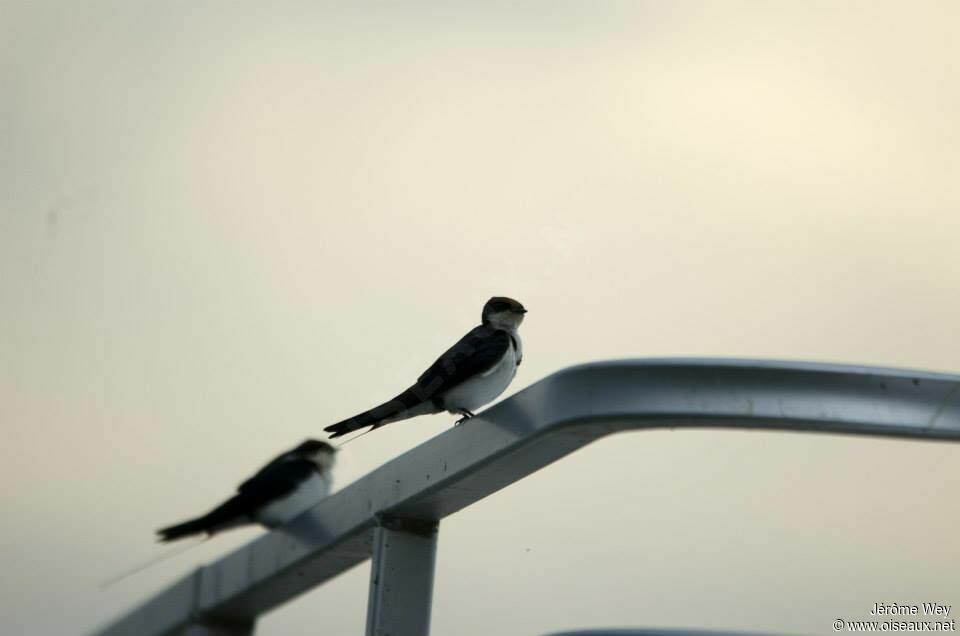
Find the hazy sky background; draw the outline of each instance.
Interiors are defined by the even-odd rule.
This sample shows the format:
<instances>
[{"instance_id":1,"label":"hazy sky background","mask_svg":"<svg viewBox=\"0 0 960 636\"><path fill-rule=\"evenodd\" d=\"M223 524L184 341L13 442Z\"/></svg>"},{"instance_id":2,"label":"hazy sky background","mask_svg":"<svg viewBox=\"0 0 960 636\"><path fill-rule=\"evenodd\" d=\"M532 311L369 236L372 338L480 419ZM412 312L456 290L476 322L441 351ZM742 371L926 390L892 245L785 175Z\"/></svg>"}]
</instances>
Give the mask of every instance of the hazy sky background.
<instances>
[{"instance_id":1,"label":"hazy sky background","mask_svg":"<svg viewBox=\"0 0 960 636\"><path fill-rule=\"evenodd\" d=\"M162 551L153 542L153 529L208 509L275 453L399 391L479 318L480 305L494 293L515 296L527 306L524 363L510 393L566 365L597 359L656 356L740 356L851 362L960 372L960 83L959 4L952 2L412 2L391 4L300 2L3 2L0 6L0 489L4 520L0 549L0 633L40 635L87 633L204 562L229 552L262 531L237 530L101 593L98 583ZM960 607L960 445L724 431L627 433L599 442L442 522L433 618L434 634L529 636L586 626L681 626L830 635L834 618L865 619L873 603L936 601ZM366 564L263 618L258 635L362 634L369 570ZM450 426L455 418L437 415L386 428L347 447L336 476L338 488Z\"/></svg>"}]
</instances>

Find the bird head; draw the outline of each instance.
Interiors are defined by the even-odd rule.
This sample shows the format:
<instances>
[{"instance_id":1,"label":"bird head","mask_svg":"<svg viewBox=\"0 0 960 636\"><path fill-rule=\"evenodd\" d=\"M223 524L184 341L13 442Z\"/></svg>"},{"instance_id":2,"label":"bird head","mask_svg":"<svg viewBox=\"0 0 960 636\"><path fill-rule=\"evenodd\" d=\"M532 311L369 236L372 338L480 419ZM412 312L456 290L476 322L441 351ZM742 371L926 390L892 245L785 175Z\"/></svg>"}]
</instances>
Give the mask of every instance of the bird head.
<instances>
[{"instance_id":1,"label":"bird head","mask_svg":"<svg viewBox=\"0 0 960 636\"><path fill-rule=\"evenodd\" d=\"M517 301L507 297L494 297L487 301L483 308L482 317L482 323L497 328L511 330L516 329L522 323L524 315L527 311L522 304Z\"/></svg>"},{"instance_id":2,"label":"bird head","mask_svg":"<svg viewBox=\"0 0 960 636\"><path fill-rule=\"evenodd\" d=\"M326 442L312 439L308 439L294 449L293 453L316 464L318 469L322 471L328 470L332 468L335 461L336 448Z\"/></svg>"}]
</instances>

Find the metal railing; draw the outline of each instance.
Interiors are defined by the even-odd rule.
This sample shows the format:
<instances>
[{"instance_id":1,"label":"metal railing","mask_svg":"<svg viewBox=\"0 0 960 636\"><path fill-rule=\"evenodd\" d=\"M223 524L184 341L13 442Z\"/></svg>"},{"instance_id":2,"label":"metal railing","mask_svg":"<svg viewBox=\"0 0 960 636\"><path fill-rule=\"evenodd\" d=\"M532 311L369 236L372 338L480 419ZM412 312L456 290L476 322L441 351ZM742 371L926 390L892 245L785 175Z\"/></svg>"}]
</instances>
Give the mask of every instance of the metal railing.
<instances>
[{"instance_id":1,"label":"metal railing","mask_svg":"<svg viewBox=\"0 0 960 636\"><path fill-rule=\"evenodd\" d=\"M771 361L701 359L654 359L593 363L564 369L540 381L470 420L408 451L326 499L284 527L256 539L231 554L199 568L101 631L101 636L152 636L182 634L235 636L252 634L257 617L372 557L367 626L367 635L418 636L429 632L433 572L439 521L603 436L622 431L664 427L768 429L960 441L960 376L871 367Z\"/></svg>"}]
</instances>

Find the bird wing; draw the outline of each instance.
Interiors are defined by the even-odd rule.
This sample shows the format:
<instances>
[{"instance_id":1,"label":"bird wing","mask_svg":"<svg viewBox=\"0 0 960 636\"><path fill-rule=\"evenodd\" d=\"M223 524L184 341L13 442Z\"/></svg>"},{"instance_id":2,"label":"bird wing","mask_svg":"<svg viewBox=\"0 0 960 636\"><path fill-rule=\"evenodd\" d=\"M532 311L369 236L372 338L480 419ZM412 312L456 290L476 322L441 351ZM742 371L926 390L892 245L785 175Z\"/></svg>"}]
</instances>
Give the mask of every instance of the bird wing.
<instances>
[{"instance_id":1,"label":"bird wing","mask_svg":"<svg viewBox=\"0 0 960 636\"><path fill-rule=\"evenodd\" d=\"M263 466L260 470L238 487L238 491L241 491L245 485L259 478L263 475L269 472L277 466L284 463L298 460L299 458L296 454L291 451L285 451L276 456L269 462Z\"/></svg>"},{"instance_id":2,"label":"bird wing","mask_svg":"<svg viewBox=\"0 0 960 636\"><path fill-rule=\"evenodd\" d=\"M251 509L255 509L269 502L292 493L298 486L309 478L316 470L316 464L308 460L299 458L288 458L284 455L274 460L252 477L241 484L238 488L238 497Z\"/></svg>"},{"instance_id":3,"label":"bird wing","mask_svg":"<svg viewBox=\"0 0 960 636\"><path fill-rule=\"evenodd\" d=\"M507 352L511 344L511 337L508 332L485 325L480 325L469 332L435 361L418 379L412 390L424 399L431 399L446 392L472 377L486 372L493 368Z\"/></svg>"}]
</instances>

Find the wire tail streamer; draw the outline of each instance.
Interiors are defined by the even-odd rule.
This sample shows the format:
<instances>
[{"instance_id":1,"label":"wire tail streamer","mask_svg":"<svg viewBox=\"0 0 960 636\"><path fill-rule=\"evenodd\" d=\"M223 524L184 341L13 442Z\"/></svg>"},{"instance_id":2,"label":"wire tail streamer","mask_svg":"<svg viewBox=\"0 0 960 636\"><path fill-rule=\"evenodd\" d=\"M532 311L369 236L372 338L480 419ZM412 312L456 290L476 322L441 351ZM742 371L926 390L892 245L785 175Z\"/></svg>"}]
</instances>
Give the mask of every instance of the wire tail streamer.
<instances>
[{"instance_id":1,"label":"wire tail streamer","mask_svg":"<svg viewBox=\"0 0 960 636\"><path fill-rule=\"evenodd\" d=\"M345 441L338 446L337 447L338 449L341 448L365 435L378 428L377 426L373 426L355 436Z\"/></svg>"},{"instance_id":2,"label":"wire tail streamer","mask_svg":"<svg viewBox=\"0 0 960 636\"><path fill-rule=\"evenodd\" d=\"M198 537L192 542L187 542L138 565L101 583L100 590L102 591L115 584L120 582L153 566L183 553L190 549L200 545L208 540L210 535L202 537Z\"/></svg>"}]
</instances>

